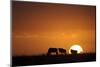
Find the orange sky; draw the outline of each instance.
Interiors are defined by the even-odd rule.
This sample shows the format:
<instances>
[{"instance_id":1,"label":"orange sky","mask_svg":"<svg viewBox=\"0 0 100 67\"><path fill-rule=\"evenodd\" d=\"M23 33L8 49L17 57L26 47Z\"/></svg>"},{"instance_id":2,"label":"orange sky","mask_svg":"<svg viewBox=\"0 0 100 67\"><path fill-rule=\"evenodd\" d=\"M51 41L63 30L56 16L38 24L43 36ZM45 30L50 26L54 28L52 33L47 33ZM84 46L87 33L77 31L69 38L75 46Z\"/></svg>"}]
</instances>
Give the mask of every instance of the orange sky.
<instances>
[{"instance_id":1,"label":"orange sky","mask_svg":"<svg viewBox=\"0 0 100 67\"><path fill-rule=\"evenodd\" d=\"M95 39L95 33L96 15L96 7L94 6L90 6L74 5L56 4L32 2L23 2L13 1L12 4L12 45L13 55L33 55L38 54L47 53L48 49L48 48L53 47L58 47L66 49L68 53L68 51L72 45L77 44L78 44L83 48L84 52L84 53L95 52L96 44Z\"/></svg>"}]
</instances>

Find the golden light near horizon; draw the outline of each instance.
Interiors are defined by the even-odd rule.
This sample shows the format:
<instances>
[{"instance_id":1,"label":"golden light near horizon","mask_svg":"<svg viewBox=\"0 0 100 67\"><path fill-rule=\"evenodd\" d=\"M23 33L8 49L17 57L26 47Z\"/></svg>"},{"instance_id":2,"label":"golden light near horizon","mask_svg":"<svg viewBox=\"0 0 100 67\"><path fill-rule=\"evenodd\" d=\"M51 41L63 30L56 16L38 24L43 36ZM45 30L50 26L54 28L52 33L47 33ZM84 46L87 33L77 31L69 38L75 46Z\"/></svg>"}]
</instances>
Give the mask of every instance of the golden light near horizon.
<instances>
[{"instance_id":1,"label":"golden light near horizon","mask_svg":"<svg viewBox=\"0 0 100 67\"><path fill-rule=\"evenodd\" d=\"M76 50L78 54L82 53L83 52L83 48L79 45L72 45L69 50L69 54L71 54L71 50Z\"/></svg>"},{"instance_id":2,"label":"golden light near horizon","mask_svg":"<svg viewBox=\"0 0 100 67\"><path fill-rule=\"evenodd\" d=\"M78 36L76 34L72 34L71 36L72 38L76 38Z\"/></svg>"}]
</instances>

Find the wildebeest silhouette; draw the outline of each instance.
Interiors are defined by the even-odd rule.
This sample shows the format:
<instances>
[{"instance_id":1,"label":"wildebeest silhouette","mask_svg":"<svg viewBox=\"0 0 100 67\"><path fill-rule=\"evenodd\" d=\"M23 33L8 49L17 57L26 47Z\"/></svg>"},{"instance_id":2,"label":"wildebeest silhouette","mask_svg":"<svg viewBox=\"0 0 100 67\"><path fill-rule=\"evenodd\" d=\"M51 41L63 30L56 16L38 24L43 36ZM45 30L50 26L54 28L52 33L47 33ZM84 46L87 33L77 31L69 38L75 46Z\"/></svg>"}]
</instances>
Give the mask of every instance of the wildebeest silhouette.
<instances>
[{"instance_id":1,"label":"wildebeest silhouette","mask_svg":"<svg viewBox=\"0 0 100 67\"><path fill-rule=\"evenodd\" d=\"M77 50L72 50L71 48L71 54L77 54Z\"/></svg>"},{"instance_id":2,"label":"wildebeest silhouette","mask_svg":"<svg viewBox=\"0 0 100 67\"><path fill-rule=\"evenodd\" d=\"M56 55L58 55L58 51L57 48L49 48L48 51L47 55L51 55L51 53L56 53Z\"/></svg>"},{"instance_id":3,"label":"wildebeest silhouette","mask_svg":"<svg viewBox=\"0 0 100 67\"><path fill-rule=\"evenodd\" d=\"M66 55L66 50L62 48L58 48L59 52L60 53Z\"/></svg>"},{"instance_id":4,"label":"wildebeest silhouette","mask_svg":"<svg viewBox=\"0 0 100 67\"><path fill-rule=\"evenodd\" d=\"M47 55L52 55L52 53L55 53L55 55L58 55L59 53L63 55L66 55L66 50L62 48L49 48L48 51Z\"/></svg>"}]
</instances>

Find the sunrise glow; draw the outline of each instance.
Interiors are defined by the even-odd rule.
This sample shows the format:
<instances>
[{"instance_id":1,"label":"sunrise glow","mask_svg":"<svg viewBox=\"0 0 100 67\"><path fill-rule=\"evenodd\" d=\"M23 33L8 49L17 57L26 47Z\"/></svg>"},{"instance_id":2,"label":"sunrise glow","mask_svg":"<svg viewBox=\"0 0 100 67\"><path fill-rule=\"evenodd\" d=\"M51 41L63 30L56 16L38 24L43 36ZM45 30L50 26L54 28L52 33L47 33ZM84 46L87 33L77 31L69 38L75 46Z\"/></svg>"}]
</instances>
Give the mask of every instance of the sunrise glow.
<instances>
[{"instance_id":1,"label":"sunrise glow","mask_svg":"<svg viewBox=\"0 0 100 67\"><path fill-rule=\"evenodd\" d=\"M71 46L69 50L69 54L71 54L71 50L76 50L78 54L83 52L83 48L79 45L74 45L72 46Z\"/></svg>"}]
</instances>

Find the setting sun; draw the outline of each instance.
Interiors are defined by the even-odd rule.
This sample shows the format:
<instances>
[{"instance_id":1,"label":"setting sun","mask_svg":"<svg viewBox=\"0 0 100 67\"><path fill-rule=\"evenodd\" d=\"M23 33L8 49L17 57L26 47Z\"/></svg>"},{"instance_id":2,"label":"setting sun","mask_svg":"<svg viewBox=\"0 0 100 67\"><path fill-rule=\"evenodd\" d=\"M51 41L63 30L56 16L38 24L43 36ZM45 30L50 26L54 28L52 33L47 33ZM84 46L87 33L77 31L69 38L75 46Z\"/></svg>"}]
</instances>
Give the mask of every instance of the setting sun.
<instances>
[{"instance_id":1,"label":"setting sun","mask_svg":"<svg viewBox=\"0 0 100 67\"><path fill-rule=\"evenodd\" d=\"M71 50L73 50L77 51L78 54L83 52L83 50L81 46L79 45L72 45L69 50L69 54L73 54L71 52Z\"/></svg>"}]
</instances>

